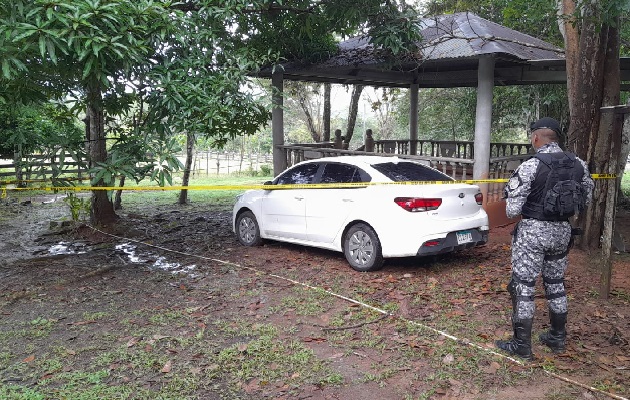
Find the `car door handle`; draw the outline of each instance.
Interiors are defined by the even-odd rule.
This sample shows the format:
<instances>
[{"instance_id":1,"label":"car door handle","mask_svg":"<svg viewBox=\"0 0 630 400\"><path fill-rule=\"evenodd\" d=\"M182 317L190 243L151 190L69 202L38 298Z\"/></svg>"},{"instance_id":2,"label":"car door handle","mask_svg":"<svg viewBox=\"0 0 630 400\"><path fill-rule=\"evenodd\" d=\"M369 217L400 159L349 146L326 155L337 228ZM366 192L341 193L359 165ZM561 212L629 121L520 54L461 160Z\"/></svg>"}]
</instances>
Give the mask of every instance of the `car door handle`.
<instances>
[{"instance_id":1,"label":"car door handle","mask_svg":"<svg viewBox=\"0 0 630 400\"><path fill-rule=\"evenodd\" d=\"M301 197L295 196L294 199L296 199L297 201L301 201L305 198L303 197Z\"/></svg>"},{"instance_id":2,"label":"car door handle","mask_svg":"<svg viewBox=\"0 0 630 400\"><path fill-rule=\"evenodd\" d=\"M344 202L348 202L349 203L353 202L353 199L352 199L345 198L341 200Z\"/></svg>"}]
</instances>

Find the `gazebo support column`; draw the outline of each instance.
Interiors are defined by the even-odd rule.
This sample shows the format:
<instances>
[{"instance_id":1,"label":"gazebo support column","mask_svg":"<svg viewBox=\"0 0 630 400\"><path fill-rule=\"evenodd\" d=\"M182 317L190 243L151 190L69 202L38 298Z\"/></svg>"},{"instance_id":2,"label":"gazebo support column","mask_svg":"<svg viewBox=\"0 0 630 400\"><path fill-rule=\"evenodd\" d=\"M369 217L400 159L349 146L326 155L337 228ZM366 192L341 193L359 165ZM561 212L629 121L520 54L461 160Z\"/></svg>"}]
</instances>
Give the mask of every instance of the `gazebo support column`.
<instances>
[{"instance_id":1,"label":"gazebo support column","mask_svg":"<svg viewBox=\"0 0 630 400\"><path fill-rule=\"evenodd\" d=\"M478 73L478 80L475 131L474 144L474 156L473 179L486 179L489 177L490 155L490 139L491 133L492 111L494 80L494 73L495 59L491 56L483 56L479 58ZM484 202L487 202L488 184L481 184L480 187L484 196Z\"/></svg>"},{"instance_id":2,"label":"gazebo support column","mask_svg":"<svg viewBox=\"0 0 630 400\"><path fill-rule=\"evenodd\" d=\"M272 111L272 133L273 155L273 171L275 177L287 168L287 162L284 151L279 146L284 145L284 125L283 102L283 72L280 66L276 66L275 70L272 75L272 102L273 106Z\"/></svg>"},{"instance_id":3,"label":"gazebo support column","mask_svg":"<svg viewBox=\"0 0 630 400\"><path fill-rule=\"evenodd\" d=\"M419 85L416 83L410 85L410 113L409 117L410 125L410 154L417 155L418 126L418 99Z\"/></svg>"}]
</instances>

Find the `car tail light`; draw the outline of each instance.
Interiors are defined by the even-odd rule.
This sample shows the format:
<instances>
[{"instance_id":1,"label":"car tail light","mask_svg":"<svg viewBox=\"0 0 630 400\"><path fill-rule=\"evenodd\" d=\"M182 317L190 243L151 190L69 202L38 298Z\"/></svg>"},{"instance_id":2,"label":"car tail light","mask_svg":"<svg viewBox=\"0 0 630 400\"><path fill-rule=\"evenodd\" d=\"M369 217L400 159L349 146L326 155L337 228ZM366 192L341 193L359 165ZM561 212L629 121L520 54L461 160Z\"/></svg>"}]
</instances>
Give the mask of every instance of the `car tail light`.
<instances>
[{"instance_id":1,"label":"car tail light","mask_svg":"<svg viewBox=\"0 0 630 400\"><path fill-rule=\"evenodd\" d=\"M432 240L425 242L423 245L423 247L434 247L439 245L440 244L440 240Z\"/></svg>"},{"instance_id":2,"label":"car tail light","mask_svg":"<svg viewBox=\"0 0 630 400\"><path fill-rule=\"evenodd\" d=\"M394 199L395 203L404 209L410 212L417 212L434 210L438 209L442 202L442 199L436 198L426 198L404 197L398 197Z\"/></svg>"},{"instance_id":3,"label":"car tail light","mask_svg":"<svg viewBox=\"0 0 630 400\"><path fill-rule=\"evenodd\" d=\"M483 195L480 191L480 193L475 194L475 199L478 205L482 205L483 203Z\"/></svg>"}]
</instances>

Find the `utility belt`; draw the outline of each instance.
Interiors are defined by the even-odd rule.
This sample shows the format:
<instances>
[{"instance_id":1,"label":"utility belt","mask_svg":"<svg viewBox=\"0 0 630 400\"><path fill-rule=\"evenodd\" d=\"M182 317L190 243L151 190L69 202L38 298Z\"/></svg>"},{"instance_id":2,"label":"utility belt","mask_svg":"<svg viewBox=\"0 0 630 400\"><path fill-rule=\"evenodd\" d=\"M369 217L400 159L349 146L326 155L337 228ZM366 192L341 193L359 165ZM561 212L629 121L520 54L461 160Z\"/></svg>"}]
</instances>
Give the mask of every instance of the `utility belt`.
<instances>
[{"instance_id":1,"label":"utility belt","mask_svg":"<svg viewBox=\"0 0 630 400\"><path fill-rule=\"evenodd\" d=\"M583 234L583 230L581 228L577 228L571 227L571 234L569 242L567 247L565 251L561 253L557 254L545 255L544 260L547 261L552 261L559 260L567 256L570 250L574 244L574 237L578 236ZM513 236L512 243L516 243L519 226L521 222L520 220L515 226L511 234ZM524 218L522 219L533 219L531 218Z\"/></svg>"}]
</instances>

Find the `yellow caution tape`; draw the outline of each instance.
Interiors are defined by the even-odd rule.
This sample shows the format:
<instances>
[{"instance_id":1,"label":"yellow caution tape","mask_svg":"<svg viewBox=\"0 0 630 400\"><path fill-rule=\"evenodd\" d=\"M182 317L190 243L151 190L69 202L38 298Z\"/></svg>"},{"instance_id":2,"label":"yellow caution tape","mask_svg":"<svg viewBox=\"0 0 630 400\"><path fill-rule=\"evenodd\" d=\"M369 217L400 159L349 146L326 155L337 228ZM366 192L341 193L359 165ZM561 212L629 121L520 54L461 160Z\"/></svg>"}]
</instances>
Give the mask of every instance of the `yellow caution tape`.
<instances>
[{"instance_id":1,"label":"yellow caution tape","mask_svg":"<svg viewBox=\"0 0 630 400\"><path fill-rule=\"evenodd\" d=\"M594 179L613 179L617 178L617 175L615 174L591 174L591 177Z\"/></svg>"},{"instance_id":2,"label":"yellow caution tape","mask_svg":"<svg viewBox=\"0 0 630 400\"><path fill-rule=\"evenodd\" d=\"M38 190L59 192L66 191L95 191L100 190L113 191L117 190L134 191L162 191L185 190L250 190L254 189L265 190L310 189L343 188L359 188L378 185L417 185L440 184L475 184L504 183L508 182L508 179L472 179L470 180L440 181L416 181L394 182L367 182L345 183L315 184L264 185L260 184L254 185L204 185L182 186L169 186L165 187L155 186L131 187L106 186L72 186L52 187L30 188L3 188L3 197L6 197L6 190ZM592 174L592 179L614 179L618 176L614 174Z\"/></svg>"}]
</instances>

